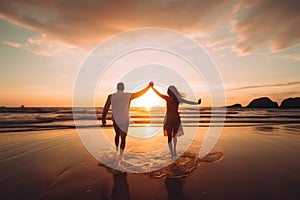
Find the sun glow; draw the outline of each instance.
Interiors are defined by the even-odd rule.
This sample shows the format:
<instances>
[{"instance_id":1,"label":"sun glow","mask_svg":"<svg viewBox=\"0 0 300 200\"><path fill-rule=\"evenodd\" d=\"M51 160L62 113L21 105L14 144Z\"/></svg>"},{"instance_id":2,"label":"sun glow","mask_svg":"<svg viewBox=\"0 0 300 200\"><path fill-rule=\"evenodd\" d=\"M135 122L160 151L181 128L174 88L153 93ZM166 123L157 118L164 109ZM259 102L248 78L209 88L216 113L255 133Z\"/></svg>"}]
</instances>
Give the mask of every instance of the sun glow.
<instances>
[{"instance_id":1,"label":"sun glow","mask_svg":"<svg viewBox=\"0 0 300 200\"><path fill-rule=\"evenodd\" d=\"M158 106L160 107L165 106L165 103L163 99L162 99L158 96L155 93L152 89L149 89L144 95L132 101L133 106L138 107L143 107L149 110L153 107Z\"/></svg>"}]
</instances>

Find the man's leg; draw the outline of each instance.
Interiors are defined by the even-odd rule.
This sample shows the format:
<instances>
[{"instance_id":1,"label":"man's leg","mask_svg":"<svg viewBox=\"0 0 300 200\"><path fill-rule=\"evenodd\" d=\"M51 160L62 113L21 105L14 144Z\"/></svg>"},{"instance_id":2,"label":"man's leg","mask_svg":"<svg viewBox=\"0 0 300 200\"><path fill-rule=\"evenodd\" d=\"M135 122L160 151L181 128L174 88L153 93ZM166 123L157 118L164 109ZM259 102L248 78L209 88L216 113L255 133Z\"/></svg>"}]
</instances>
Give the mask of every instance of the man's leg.
<instances>
[{"instance_id":1,"label":"man's leg","mask_svg":"<svg viewBox=\"0 0 300 200\"><path fill-rule=\"evenodd\" d=\"M115 134L115 141L116 151L118 151L119 140L121 129L117 126L118 125L114 123L113 126L114 126Z\"/></svg>"},{"instance_id":2,"label":"man's leg","mask_svg":"<svg viewBox=\"0 0 300 200\"><path fill-rule=\"evenodd\" d=\"M122 131L120 132L121 138L120 153L122 154L125 148L126 143L126 139L127 133Z\"/></svg>"}]
</instances>

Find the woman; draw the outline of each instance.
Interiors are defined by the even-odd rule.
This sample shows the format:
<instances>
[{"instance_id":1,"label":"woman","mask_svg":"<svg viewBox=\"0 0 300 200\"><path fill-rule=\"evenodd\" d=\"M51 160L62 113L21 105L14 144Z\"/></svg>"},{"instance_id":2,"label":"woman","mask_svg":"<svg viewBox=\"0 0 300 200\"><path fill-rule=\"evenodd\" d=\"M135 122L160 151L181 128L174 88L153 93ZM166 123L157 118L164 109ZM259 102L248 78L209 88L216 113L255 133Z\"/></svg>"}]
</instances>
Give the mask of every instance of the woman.
<instances>
[{"instance_id":1,"label":"woman","mask_svg":"<svg viewBox=\"0 0 300 200\"><path fill-rule=\"evenodd\" d=\"M152 85L152 88L157 95L166 101L167 109L167 111L164 124L164 135L169 137L168 138L168 144L170 151L172 157L176 156L176 152L177 136L183 135L183 130L181 126L181 122L178 110L179 103L184 103L192 105L196 105L201 103L201 99L200 99L196 102L190 101L183 99L183 95L178 91L176 87L172 85L170 86L169 87L167 91L168 95L164 95L158 92ZM172 147L172 141L173 139L174 149Z\"/></svg>"}]
</instances>

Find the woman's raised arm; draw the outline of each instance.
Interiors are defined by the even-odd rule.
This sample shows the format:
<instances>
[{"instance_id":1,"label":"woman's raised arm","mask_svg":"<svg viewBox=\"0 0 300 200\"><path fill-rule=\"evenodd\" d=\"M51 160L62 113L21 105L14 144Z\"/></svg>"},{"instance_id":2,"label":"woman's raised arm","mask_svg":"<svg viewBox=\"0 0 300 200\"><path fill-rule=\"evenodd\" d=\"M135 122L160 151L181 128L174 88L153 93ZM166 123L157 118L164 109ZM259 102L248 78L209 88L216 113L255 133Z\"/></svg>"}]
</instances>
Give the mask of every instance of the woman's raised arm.
<instances>
[{"instance_id":1,"label":"woman's raised arm","mask_svg":"<svg viewBox=\"0 0 300 200\"><path fill-rule=\"evenodd\" d=\"M196 105L201 104L201 99L197 100L199 101L197 102L186 100L182 98L180 98L179 101L181 103L185 103L191 105Z\"/></svg>"},{"instance_id":2,"label":"woman's raised arm","mask_svg":"<svg viewBox=\"0 0 300 200\"><path fill-rule=\"evenodd\" d=\"M166 95L164 95L157 91L153 86L154 85L151 86L154 92L161 98L165 100L167 100L168 96Z\"/></svg>"}]
</instances>

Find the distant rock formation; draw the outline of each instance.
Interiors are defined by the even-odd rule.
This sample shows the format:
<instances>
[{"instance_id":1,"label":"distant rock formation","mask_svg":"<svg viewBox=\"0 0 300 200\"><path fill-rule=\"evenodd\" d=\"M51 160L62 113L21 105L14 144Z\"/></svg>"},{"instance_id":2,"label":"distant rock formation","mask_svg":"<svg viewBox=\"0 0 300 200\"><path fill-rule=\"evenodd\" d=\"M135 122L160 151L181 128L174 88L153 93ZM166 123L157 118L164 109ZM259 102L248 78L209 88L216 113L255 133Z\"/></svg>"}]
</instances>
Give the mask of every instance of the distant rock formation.
<instances>
[{"instance_id":1,"label":"distant rock formation","mask_svg":"<svg viewBox=\"0 0 300 200\"><path fill-rule=\"evenodd\" d=\"M300 108L300 97L295 97L297 98L292 98L284 99L281 104L280 107L283 108Z\"/></svg>"},{"instance_id":2,"label":"distant rock formation","mask_svg":"<svg viewBox=\"0 0 300 200\"><path fill-rule=\"evenodd\" d=\"M242 108L242 105L238 103L237 104L229 105L231 106L226 106L226 108Z\"/></svg>"},{"instance_id":3,"label":"distant rock formation","mask_svg":"<svg viewBox=\"0 0 300 200\"><path fill-rule=\"evenodd\" d=\"M7 109L7 107L3 106L1 106L0 109L0 111L3 111Z\"/></svg>"},{"instance_id":4,"label":"distant rock formation","mask_svg":"<svg viewBox=\"0 0 300 200\"><path fill-rule=\"evenodd\" d=\"M278 104L277 102L273 102L270 98L266 97L260 97L262 98L255 99L250 102L248 106L247 104L247 108L278 108Z\"/></svg>"}]
</instances>

